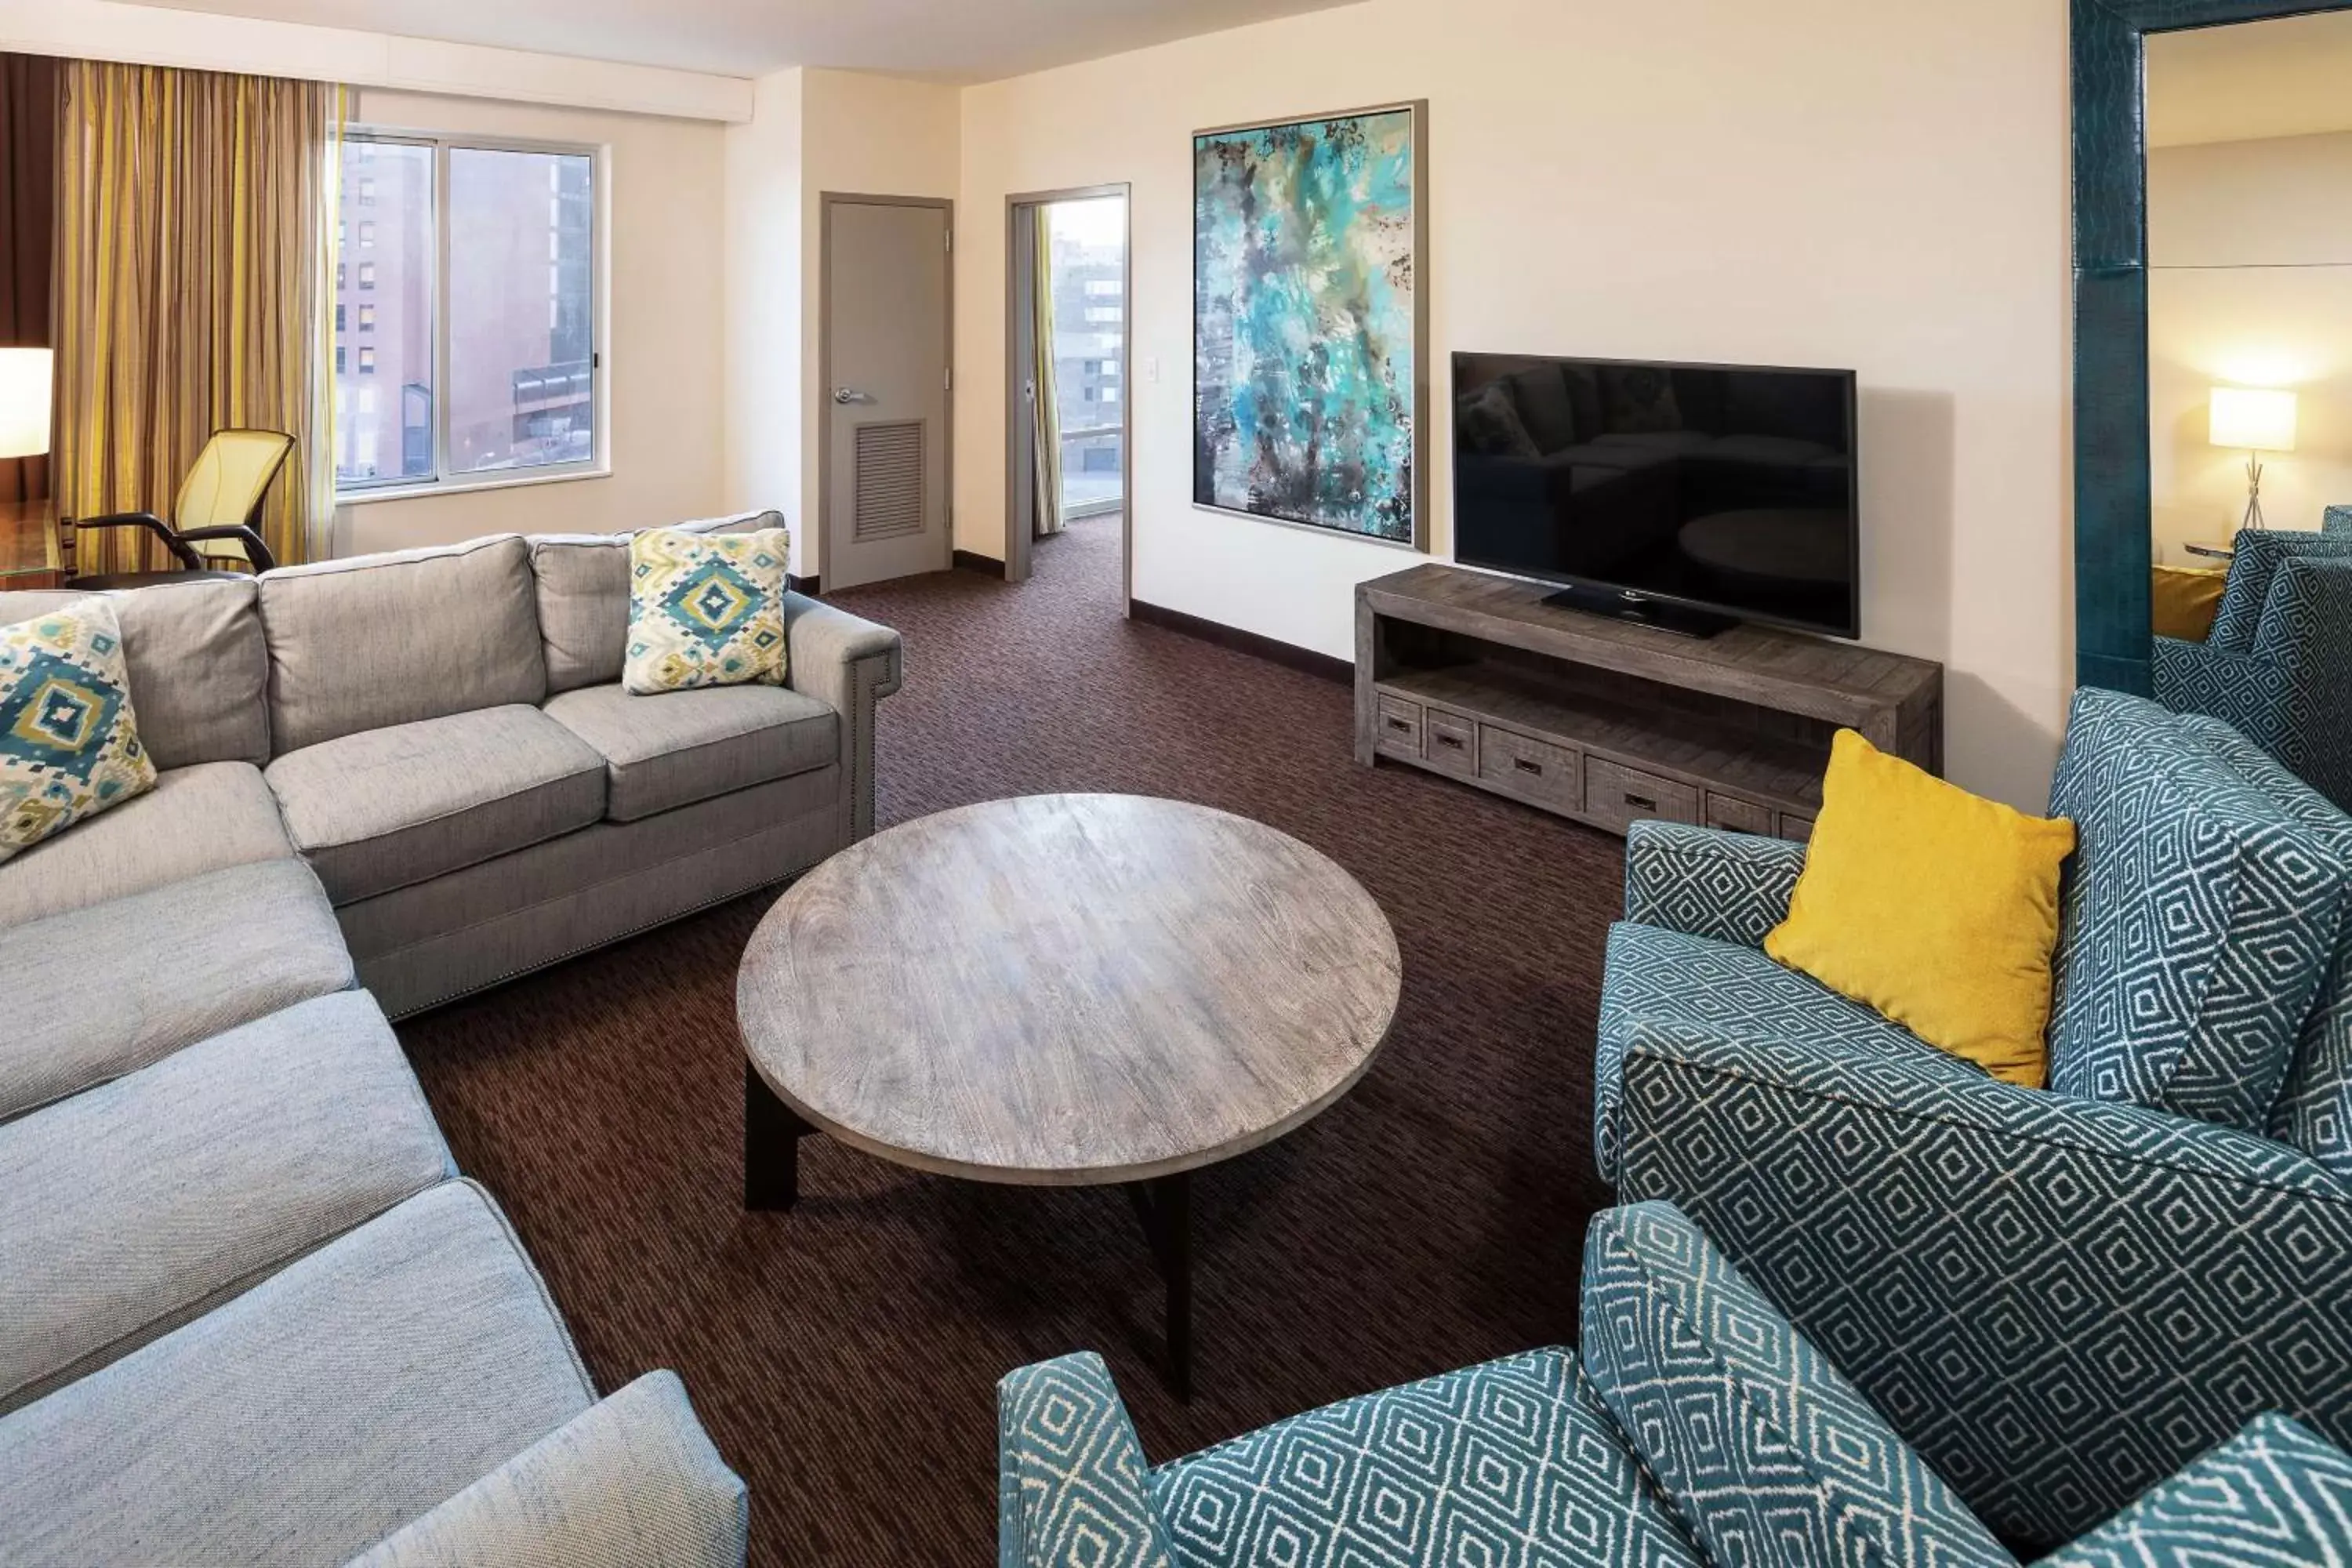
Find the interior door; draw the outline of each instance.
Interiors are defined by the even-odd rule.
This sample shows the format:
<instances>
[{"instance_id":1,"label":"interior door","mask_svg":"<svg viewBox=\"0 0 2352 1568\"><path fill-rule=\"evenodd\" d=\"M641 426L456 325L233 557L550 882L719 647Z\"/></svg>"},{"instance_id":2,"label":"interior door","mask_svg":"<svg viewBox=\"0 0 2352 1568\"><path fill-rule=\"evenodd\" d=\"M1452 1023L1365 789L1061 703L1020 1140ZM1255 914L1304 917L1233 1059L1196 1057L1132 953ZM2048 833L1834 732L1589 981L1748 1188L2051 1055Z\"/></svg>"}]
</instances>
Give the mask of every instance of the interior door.
<instances>
[{"instance_id":1,"label":"interior door","mask_svg":"<svg viewBox=\"0 0 2352 1568\"><path fill-rule=\"evenodd\" d=\"M839 197L826 203L826 293L824 311L827 413L824 546L818 571L828 591L950 566L952 552L949 510L949 407L950 215L947 208Z\"/></svg>"}]
</instances>

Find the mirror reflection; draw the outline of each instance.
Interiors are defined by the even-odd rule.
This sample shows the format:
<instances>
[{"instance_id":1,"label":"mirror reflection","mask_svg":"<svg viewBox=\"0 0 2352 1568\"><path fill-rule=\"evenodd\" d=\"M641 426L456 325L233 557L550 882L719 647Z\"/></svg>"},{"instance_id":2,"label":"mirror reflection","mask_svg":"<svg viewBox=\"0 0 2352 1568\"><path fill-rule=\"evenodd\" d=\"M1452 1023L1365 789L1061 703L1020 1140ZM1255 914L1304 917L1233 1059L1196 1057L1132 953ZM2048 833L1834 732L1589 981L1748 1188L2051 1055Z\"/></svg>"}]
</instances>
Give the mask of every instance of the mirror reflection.
<instances>
[{"instance_id":1,"label":"mirror reflection","mask_svg":"<svg viewBox=\"0 0 2352 1568\"><path fill-rule=\"evenodd\" d=\"M2168 706L2224 718L2338 803L2352 808L2352 11L2151 36L2147 47L2149 409L2155 688Z\"/></svg>"}]
</instances>

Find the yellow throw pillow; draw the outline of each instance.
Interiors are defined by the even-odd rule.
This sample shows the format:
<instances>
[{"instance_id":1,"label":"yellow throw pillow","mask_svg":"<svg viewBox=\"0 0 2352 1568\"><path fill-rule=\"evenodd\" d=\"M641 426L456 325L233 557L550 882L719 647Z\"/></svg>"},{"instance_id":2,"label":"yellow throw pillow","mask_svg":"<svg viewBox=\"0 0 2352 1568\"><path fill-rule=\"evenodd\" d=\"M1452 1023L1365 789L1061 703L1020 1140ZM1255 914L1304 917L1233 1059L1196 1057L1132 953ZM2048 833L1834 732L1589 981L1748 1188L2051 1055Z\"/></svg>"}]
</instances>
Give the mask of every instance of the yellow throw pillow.
<instances>
[{"instance_id":1,"label":"yellow throw pillow","mask_svg":"<svg viewBox=\"0 0 2352 1568\"><path fill-rule=\"evenodd\" d=\"M2153 630L2157 636L2200 643L2208 640L2218 614L2227 578L2225 570L2157 566L2152 569Z\"/></svg>"},{"instance_id":2,"label":"yellow throw pillow","mask_svg":"<svg viewBox=\"0 0 2352 1568\"><path fill-rule=\"evenodd\" d=\"M2044 1084L2062 866L2076 844L2071 820L2034 818L1935 778L1909 763L1880 752L1858 733L1844 730L1835 736L1820 813L1788 917L1765 941L1769 956L1874 1009L1937 1047L1978 1063L1997 1078L2038 1089Z\"/></svg>"}]
</instances>

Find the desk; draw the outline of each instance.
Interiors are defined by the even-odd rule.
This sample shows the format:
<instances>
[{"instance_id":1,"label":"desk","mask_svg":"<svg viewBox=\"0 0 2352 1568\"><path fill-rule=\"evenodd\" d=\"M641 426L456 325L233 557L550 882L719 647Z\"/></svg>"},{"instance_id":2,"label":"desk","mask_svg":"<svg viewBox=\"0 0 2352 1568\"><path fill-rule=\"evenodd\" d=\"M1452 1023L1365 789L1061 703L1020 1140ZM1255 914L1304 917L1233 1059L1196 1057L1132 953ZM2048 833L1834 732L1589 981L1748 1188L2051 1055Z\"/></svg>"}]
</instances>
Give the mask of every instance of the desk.
<instances>
[{"instance_id":1,"label":"desk","mask_svg":"<svg viewBox=\"0 0 2352 1568\"><path fill-rule=\"evenodd\" d=\"M54 499L0 503L0 590L35 589L62 586L67 577L58 555L58 510Z\"/></svg>"}]
</instances>

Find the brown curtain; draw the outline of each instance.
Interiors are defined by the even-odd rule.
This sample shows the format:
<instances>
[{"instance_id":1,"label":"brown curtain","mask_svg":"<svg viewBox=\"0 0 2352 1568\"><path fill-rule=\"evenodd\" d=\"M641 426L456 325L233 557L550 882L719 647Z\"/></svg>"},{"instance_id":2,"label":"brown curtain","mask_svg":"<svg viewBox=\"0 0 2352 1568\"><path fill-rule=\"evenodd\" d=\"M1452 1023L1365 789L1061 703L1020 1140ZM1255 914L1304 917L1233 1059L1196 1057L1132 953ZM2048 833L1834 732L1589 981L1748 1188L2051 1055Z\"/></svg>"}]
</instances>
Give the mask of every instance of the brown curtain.
<instances>
[{"instance_id":1,"label":"brown curtain","mask_svg":"<svg viewBox=\"0 0 2352 1568\"><path fill-rule=\"evenodd\" d=\"M327 372L342 91L327 84L93 61L63 65L55 272L58 435L52 478L62 509L74 515L168 510L180 483L214 429L266 427L293 435L297 449L269 496L261 531L280 562L292 563L321 554L331 511L331 378ZM157 545L134 530L85 532L78 563L85 573L155 569L168 564Z\"/></svg>"},{"instance_id":2,"label":"brown curtain","mask_svg":"<svg viewBox=\"0 0 2352 1568\"><path fill-rule=\"evenodd\" d=\"M43 347L50 345L50 279L56 183L58 62L47 58L0 52L0 347ZM38 500L49 494L49 460L45 456L23 458L0 458L0 503Z\"/></svg>"}]
</instances>

